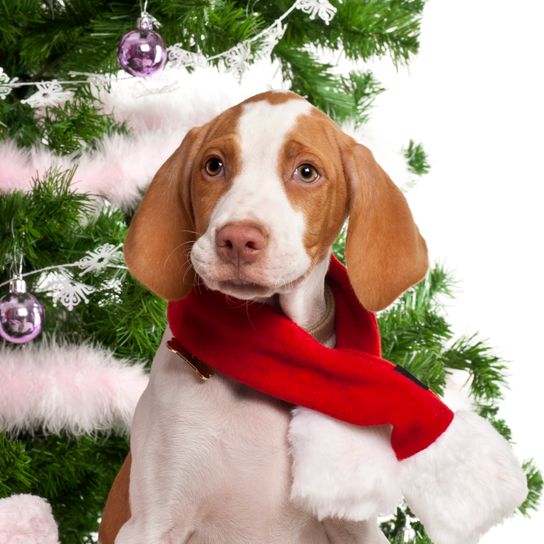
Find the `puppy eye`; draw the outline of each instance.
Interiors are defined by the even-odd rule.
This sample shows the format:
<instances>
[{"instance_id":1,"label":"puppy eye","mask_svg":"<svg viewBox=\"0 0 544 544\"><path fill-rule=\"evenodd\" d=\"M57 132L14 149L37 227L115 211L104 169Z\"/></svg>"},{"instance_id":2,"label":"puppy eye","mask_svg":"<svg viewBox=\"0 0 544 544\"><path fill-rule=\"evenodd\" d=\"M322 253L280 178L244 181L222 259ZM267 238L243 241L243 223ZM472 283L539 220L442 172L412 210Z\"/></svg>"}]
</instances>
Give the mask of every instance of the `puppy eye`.
<instances>
[{"instance_id":1,"label":"puppy eye","mask_svg":"<svg viewBox=\"0 0 544 544\"><path fill-rule=\"evenodd\" d=\"M295 177L301 181L305 183L312 183L316 181L320 177L318 172L315 167L310 164L305 163L298 166L295 171Z\"/></svg>"},{"instance_id":2,"label":"puppy eye","mask_svg":"<svg viewBox=\"0 0 544 544\"><path fill-rule=\"evenodd\" d=\"M208 175L214 177L220 175L223 171L224 166L222 160L217 157L210 157L206 162L204 168Z\"/></svg>"}]
</instances>

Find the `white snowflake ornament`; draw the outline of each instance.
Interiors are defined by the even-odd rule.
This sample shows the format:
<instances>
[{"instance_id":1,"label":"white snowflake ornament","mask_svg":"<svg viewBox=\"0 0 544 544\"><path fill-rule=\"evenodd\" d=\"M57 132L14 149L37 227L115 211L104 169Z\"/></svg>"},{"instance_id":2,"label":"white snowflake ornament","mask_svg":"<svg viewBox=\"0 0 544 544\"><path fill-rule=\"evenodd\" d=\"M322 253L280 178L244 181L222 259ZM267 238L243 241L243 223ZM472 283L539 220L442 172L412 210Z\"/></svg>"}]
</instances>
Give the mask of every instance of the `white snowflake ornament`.
<instances>
[{"instance_id":1,"label":"white snowflake ornament","mask_svg":"<svg viewBox=\"0 0 544 544\"><path fill-rule=\"evenodd\" d=\"M8 75L4 71L2 67L0 67L0 99L4 100L10 93L13 89L13 85L17 82L18 78L14 78L10 79Z\"/></svg>"},{"instance_id":2,"label":"white snowflake ornament","mask_svg":"<svg viewBox=\"0 0 544 544\"><path fill-rule=\"evenodd\" d=\"M95 249L89 252L75 264L82 269L81 275L87 274L88 272L95 274L107 268L111 265L121 264L123 260L123 257L120 245L116 246L112 244L107 243L99 246Z\"/></svg>"},{"instance_id":3,"label":"white snowflake ornament","mask_svg":"<svg viewBox=\"0 0 544 544\"><path fill-rule=\"evenodd\" d=\"M259 57L265 59L269 58L274 48L281 39L286 31L286 27L280 21L276 21L273 25L262 34L262 44L259 53Z\"/></svg>"},{"instance_id":4,"label":"white snowflake ornament","mask_svg":"<svg viewBox=\"0 0 544 544\"><path fill-rule=\"evenodd\" d=\"M168 47L168 62L171 67L176 68L187 66L200 67L207 67L207 59L203 54L196 52L192 52L182 48L179 43Z\"/></svg>"},{"instance_id":5,"label":"white snowflake ornament","mask_svg":"<svg viewBox=\"0 0 544 544\"><path fill-rule=\"evenodd\" d=\"M326 24L329 24L335 16L337 9L327 0L298 0L297 4L297 8L308 15L311 20L313 20L317 17L321 18Z\"/></svg>"},{"instance_id":6,"label":"white snowflake ornament","mask_svg":"<svg viewBox=\"0 0 544 544\"><path fill-rule=\"evenodd\" d=\"M97 290L94 287L78 282L64 269L61 269L57 272L52 272L45 274L40 278L35 287L36 291L48 293L51 296L53 304L56 305L60 302L68 311L72 311L74 307L82 302L87 303L89 302L88 296Z\"/></svg>"},{"instance_id":7,"label":"white snowflake ornament","mask_svg":"<svg viewBox=\"0 0 544 544\"><path fill-rule=\"evenodd\" d=\"M65 91L57 80L53 80L49 82L38 82L36 85L38 89L35 93L28 98L20 101L29 105L33 108L48 107L58 106L71 99L74 95L73 91Z\"/></svg>"},{"instance_id":8,"label":"white snowflake ornament","mask_svg":"<svg viewBox=\"0 0 544 544\"><path fill-rule=\"evenodd\" d=\"M225 65L228 71L232 72L241 78L248 68L251 56L251 49L249 43L243 42L227 51L224 57Z\"/></svg>"}]
</instances>

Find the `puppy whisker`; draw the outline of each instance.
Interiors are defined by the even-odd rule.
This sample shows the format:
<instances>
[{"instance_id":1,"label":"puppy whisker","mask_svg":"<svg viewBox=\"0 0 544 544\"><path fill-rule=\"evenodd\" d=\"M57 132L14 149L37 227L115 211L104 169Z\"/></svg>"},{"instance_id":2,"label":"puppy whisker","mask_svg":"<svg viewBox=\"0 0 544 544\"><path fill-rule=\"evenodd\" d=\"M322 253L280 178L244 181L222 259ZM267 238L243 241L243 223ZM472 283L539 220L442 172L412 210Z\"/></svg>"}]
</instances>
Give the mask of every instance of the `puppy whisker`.
<instances>
[{"instance_id":1,"label":"puppy whisker","mask_svg":"<svg viewBox=\"0 0 544 544\"><path fill-rule=\"evenodd\" d=\"M200 237L202 233L193 230L185 229L181 229L180 232L192 234L194 234L198 237Z\"/></svg>"}]
</instances>

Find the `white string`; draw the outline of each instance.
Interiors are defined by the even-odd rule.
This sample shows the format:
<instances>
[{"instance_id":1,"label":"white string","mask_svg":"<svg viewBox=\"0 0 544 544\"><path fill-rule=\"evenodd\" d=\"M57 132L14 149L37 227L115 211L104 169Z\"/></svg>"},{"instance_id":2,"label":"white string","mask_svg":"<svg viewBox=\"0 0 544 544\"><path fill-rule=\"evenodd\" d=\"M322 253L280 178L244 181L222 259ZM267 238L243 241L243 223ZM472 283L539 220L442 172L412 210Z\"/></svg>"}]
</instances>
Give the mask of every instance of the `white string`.
<instances>
[{"instance_id":1,"label":"white string","mask_svg":"<svg viewBox=\"0 0 544 544\"><path fill-rule=\"evenodd\" d=\"M107 269L127 270L126 265L114 264L122 261L121 244L117 246L110 244L103 244L92 250L87 252L84 257L75 262L49 266L22 274L18 272L13 279L21 280L25 277L41 274L33 287L34 292L43 293L50 297L54 306L60 303L70 312L83 301L86 305L89 301L88 295L98 292L108 292L107 300L118 297L122 288L122 281L117 274L103 281L100 288L85 283L81 281L88 272L94 275L102 274ZM0 283L0 288L10 284L12 280ZM74 274L67 271L72 268L80 269ZM104 302L104 298L99 304Z\"/></svg>"},{"instance_id":2,"label":"white string","mask_svg":"<svg viewBox=\"0 0 544 544\"><path fill-rule=\"evenodd\" d=\"M68 268L77 268L81 269L87 267L91 271L94 269L85 264L86 259L95 256L101 249L106 248L105 251L110 251L104 255L112 260L116 258L116 252L120 250L121 245L115 246L109 244L105 244L93 250L87 252L85 256L77 261L70 263L66 263L58 265L53 265L30 271L22 274L22 270L23 258L22 253L18 252L19 260L19 268L15 276L22 278L50 271L61 271ZM117 265L109 262L105 262L97 268L95 269L100 271L107 268L114 269L127 270L126 265ZM9 284L11 280L0 283L0 288Z\"/></svg>"},{"instance_id":3,"label":"white string","mask_svg":"<svg viewBox=\"0 0 544 544\"><path fill-rule=\"evenodd\" d=\"M272 24L268 27L251 38L248 39L241 43L252 43L258 40L262 37L266 35L272 29L278 25L294 11L298 6L301 0L298 0L293 3L294 4ZM242 44L237 44L239 45L233 47L226 51L216 55L208 58L208 60L215 60L224 57L230 51L234 50Z\"/></svg>"},{"instance_id":4,"label":"white string","mask_svg":"<svg viewBox=\"0 0 544 544\"><path fill-rule=\"evenodd\" d=\"M65 81L51 80L45 81L46 80L38 82L18 82L13 84L5 85L12 88L16 88L26 86L37 86L40 84L47 84L53 82L53 81L59 84L83 84L88 83L88 80L79 80Z\"/></svg>"},{"instance_id":5,"label":"white string","mask_svg":"<svg viewBox=\"0 0 544 544\"><path fill-rule=\"evenodd\" d=\"M76 263L67 263L65 264L48 266L40 269L27 272L22 274L18 274L17 276L22 278L37 274L44 272L55 270L60 270L68 268L75 268L80 266ZM121 265L113 265L109 264L103 267L105 268L118 269L124 270L128 270L127 266ZM0 283L0 288L9 285L12 280L9 280L4 282Z\"/></svg>"}]
</instances>

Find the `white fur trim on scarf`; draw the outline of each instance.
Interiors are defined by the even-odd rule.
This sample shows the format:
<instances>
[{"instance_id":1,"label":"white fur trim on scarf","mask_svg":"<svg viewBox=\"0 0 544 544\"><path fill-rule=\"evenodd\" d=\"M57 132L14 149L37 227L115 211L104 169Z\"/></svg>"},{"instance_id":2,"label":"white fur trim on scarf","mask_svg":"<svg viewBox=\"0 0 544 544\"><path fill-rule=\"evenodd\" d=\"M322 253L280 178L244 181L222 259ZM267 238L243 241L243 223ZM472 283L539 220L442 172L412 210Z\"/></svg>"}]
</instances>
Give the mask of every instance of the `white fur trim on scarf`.
<instances>
[{"instance_id":1,"label":"white fur trim on scarf","mask_svg":"<svg viewBox=\"0 0 544 544\"><path fill-rule=\"evenodd\" d=\"M343 423L307 409L297 408L293 412L288 435L293 466L292 500L319 518L338 517L355 521L360 521L392 512L404 496L408 505L421 521L434 544L474 544L484 532L514 512L527 496L526 478L507 441L484 419L470 411L458 411L448 429L428 448L401 462L397 461L390 444L390 430L386 427L374 427L362 428Z\"/></svg>"},{"instance_id":2,"label":"white fur trim on scarf","mask_svg":"<svg viewBox=\"0 0 544 544\"><path fill-rule=\"evenodd\" d=\"M147 383L148 379L142 366L130 364L126 361L115 359L108 351L84 345L72 346L42 344L13 349L0 348L0 381L2 388L0 399L0 431L14 433L39 429L51 433L57 433L62 430L76 435L95 431L116 429L126 431L130 425L137 402Z\"/></svg>"},{"instance_id":3,"label":"white fur trim on scarf","mask_svg":"<svg viewBox=\"0 0 544 544\"><path fill-rule=\"evenodd\" d=\"M51 506L43 498L27 494L20 494L0 499L0 544L58 544L58 528L52 514Z\"/></svg>"},{"instance_id":4,"label":"white fur trim on scarf","mask_svg":"<svg viewBox=\"0 0 544 544\"><path fill-rule=\"evenodd\" d=\"M458 411L448 429L428 448L400 463L402 485L407 504L421 521L434 544L474 544L485 531L513 513L526 497L528 492L526 478L507 441L502 438L489 422L472 412Z\"/></svg>"},{"instance_id":5,"label":"white fur trim on scarf","mask_svg":"<svg viewBox=\"0 0 544 544\"><path fill-rule=\"evenodd\" d=\"M328 517L336 517L357 521L368 520L378 515L392 513L402 499L399 481L399 464L390 445L390 427L357 427L305 408L295 408L289 427L288 435L293 461L293 479L291 499L321 520Z\"/></svg>"}]
</instances>

